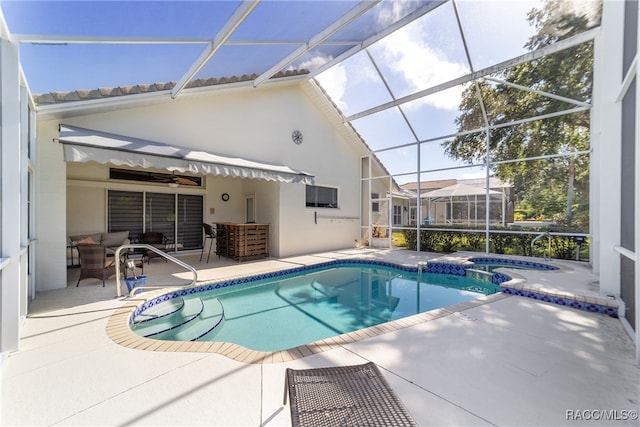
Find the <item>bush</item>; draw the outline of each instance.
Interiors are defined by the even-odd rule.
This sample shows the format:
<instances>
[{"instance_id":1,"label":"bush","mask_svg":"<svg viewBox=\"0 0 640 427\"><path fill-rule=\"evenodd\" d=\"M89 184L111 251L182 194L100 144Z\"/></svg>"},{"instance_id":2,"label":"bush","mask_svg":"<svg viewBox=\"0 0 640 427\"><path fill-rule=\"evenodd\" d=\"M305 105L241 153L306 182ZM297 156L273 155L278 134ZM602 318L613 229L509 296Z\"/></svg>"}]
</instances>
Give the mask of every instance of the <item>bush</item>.
<instances>
[{"instance_id":1,"label":"bush","mask_svg":"<svg viewBox=\"0 0 640 427\"><path fill-rule=\"evenodd\" d=\"M569 236L553 236L551 240L551 251L555 258L564 259L574 259L575 257L574 253L577 248L577 244L573 238Z\"/></svg>"},{"instance_id":2,"label":"bush","mask_svg":"<svg viewBox=\"0 0 640 427\"><path fill-rule=\"evenodd\" d=\"M485 236L480 233L466 233L464 237L466 238L466 249L472 251L479 252L485 250Z\"/></svg>"},{"instance_id":3,"label":"bush","mask_svg":"<svg viewBox=\"0 0 640 427\"><path fill-rule=\"evenodd\" d=\"M450 253L455 252L459 242L463 236L458 232L447 231L443 231L439 233L438 239L440 250L445 253Z\"/></svg>"},{"instance_id":4,"label":"bush","mask_svg":"<svg viewBox=\"0 0 640 427\"><path fill-rule=\"evenodd\" d=\"M420 230L420 251L451 253L459 249L481 252L485 249L485 234L478 232L450 231L453 228L465 228L461 226L431 226L429 230ZM493 253L502 254L511 254L529 256L536 255L532 250L531 243L538 235L537 233L549 231L553 232L578 233L577 231L562 227L545 228L495 227L491 230L527 231L531 234L503 233L490 233L490 248ZM551 236L551 257L558 259L576 259L577 244L572 236ZM416 230L403 230L407 249L416 250L417 238ZM580 259L589 259L589 244L588 240L580 247ZM545 237L538 240L537 245L543 247L547 251L548 239ZM444 227L449 230L437 230Z\"/></svg>"},{"instance_id":5,"label":"bush","mask_svg":"<svg viewBox=\"0 0 640 427\"><path fill-rule=\"evenodd\" d=\"M532 256L532 249L531 244L533 240L538 235L530 234L512 234L512 243L517 249L520 254L527 256Z\"/></svg>"}]
</instances>

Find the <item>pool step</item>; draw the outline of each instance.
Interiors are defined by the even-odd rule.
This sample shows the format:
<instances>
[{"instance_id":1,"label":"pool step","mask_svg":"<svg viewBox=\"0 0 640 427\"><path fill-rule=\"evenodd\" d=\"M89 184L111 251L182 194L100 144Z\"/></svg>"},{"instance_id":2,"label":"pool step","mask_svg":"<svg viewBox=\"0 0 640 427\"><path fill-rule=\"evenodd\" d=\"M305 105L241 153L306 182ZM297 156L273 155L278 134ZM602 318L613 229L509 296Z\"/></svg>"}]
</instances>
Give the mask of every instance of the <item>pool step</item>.
<instances>
[{"instance_id":1,"label":"pool step","mask_svg":"<svg viewBox=\"0 0 640 427\"><path fill-rule=\"evenodd\" d=\"M224 316L223 306L218 299L208 299L203 302L203 310L193 319L183 324L168 331L153 336L154 339L167 339L177 341L193 341L209 333L216 328L222 323Z\"/></svg>"},{"instance_id":2,"label":"pool step","mask_svg":"<svg viewBox=\"0 0 640 427\"><path fill-rule=\"evenodd\" d=\"M164 316L138 323L132 324L132 329L136 334L147 337L156 338L158 334L163 333L190 321L196 318L203 310L203 304L201 299L197 298L183 300L183 305L178 309ZM165 309L158 308L162 311L168 311L172 310L173 304L169 304L171 300L157 306L166 304L170 306Z\"/></svg>"},{"instance_id":3,"label":"pool step","mask_svg":"<svg viewBox=\"0 0 640 427\"><path fill-rule=\"evenodd\" d=\"M495 273L491 272L472 268L468 268L465 273L466 277L487 283L493 283L493 278L494 274Z\"/></svg>"},{"instance_id":4,"label":"pool step","mask_svg":"<svg viewBox=\"0 0 640 427\"><path fill-rule=\"evenodd\" d=\"M222 323L224 316L224 310L222 305L218 299L209 299L203 300L199 298L190 298L185 300L184 308L171 315L159 319L146 322L140 325L136 325L132 328L136 333L152 339L180 341L193 341L212 331Z\"/></svg>"},{"instance_id":5,"label":"pool step","mask_svg":"<svg viewBox=\"0 0 640 427\"><path fill-rule=\"evenodd\" d=\"M184 307L184 298L178 297L154 306L147 309L141 313L135 318L133 323L137 324L164 317L172 314L180 310Z\"/></svg>"}]
</instances>

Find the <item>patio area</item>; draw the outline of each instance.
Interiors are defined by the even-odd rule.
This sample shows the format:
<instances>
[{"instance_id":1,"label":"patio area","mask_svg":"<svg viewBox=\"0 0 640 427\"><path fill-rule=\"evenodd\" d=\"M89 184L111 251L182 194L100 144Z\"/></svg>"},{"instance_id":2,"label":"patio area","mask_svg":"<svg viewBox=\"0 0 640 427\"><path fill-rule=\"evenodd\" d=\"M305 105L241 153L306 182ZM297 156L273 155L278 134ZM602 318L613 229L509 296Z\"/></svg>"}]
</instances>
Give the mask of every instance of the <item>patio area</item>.
<instances>
[{"instance_id":1,"label":"patio area","mask_svg":"<svg viewBox=\"0 0 640 427\"><path fill-rule=\"evenodd\" d=\"M635 348L618 319L520 296L497 294L460 310L446 311L429 321L400 320L404 327L376 336L364 336L358 341L338 344L301 359L266 363L243 363L215 353L134 350L117 344L109 338L105 330L111 315L128 302L123 298L116 298L115 279L111 278L103 289L99 280L87 279L76 288L78 270L69 269L67 289L42 292L32 303L21 334L20 350L9 355L2 373L1 425L198 425L221 426L290 426L289 405L282 406L285 368L300 369L374 362L420 426L465 425L574 425L578 423L617 425L639 425L637 409L640 404L640 368L634 364ZM202 282L314 264L340 258L372 258L413 265L442 255L399 250L349 249L289 258L239 263L212 255L210 264L199 261L200 253L179 257L197 269ZM517 270L530 284L584 296L597 295L598 282L585 263L553 261L561 270L548 272ZM150 284L167 286L189 282L190 274L174 264L155 259L144 268Z\"/></svg>"}]
</instances>

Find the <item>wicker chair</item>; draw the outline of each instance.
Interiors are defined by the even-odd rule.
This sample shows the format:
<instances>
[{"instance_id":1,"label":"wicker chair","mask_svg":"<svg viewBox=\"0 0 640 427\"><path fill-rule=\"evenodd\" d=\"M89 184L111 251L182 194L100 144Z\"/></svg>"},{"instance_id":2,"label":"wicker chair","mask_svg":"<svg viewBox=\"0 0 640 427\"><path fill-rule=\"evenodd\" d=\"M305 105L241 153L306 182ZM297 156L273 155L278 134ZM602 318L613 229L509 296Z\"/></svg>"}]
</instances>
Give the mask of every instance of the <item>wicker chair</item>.
<instances>
[{"instance_id":1,"label":"wicker chair","mask_svg":"<svg viewBox=\"0 0 640 427\"><path fill-rule=\"evenodd\" d=\"M140 235L140 243L148 244L154 247L163 251L166 251L167 249L168 240L164 234L160 232L146 232ZM149 265L149 261L154 258L162 258L167 263L167 259L158 254L151 250L147 250L147 262Z\"/></svg>"},{"instance_id":2,"label":"wicker chair","mask_svg":"<svg viewBox=\"0 0 640 427\"><path fill-rule=\"evenodd\" d=\"M107 251L106 247L98 244L77 244L76 247L79 253L80 265L80 275L76 287L78 287L81 280L88 278L94 278L102 280L104 288L105 284L105 280L112 276L116 273L116 262L115 257L107 257Z\"/></svg>"}]
</instances>

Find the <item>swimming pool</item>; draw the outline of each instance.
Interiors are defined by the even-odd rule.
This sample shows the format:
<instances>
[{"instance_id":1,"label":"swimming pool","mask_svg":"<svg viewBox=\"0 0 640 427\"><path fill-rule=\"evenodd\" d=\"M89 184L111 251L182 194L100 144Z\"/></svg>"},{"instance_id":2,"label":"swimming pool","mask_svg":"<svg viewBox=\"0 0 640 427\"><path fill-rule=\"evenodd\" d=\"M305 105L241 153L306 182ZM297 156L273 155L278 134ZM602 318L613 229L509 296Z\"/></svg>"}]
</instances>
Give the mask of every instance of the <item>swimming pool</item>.
<instances>
[{"instance_id":1,"label":"swimming pool","mask_svg":"<svg viewBox=\"0 0 640 427\"><path fill-rule=\"evenodd\" d=\"M216 341L231 342L257 351L278 351L431 310L499 292L500 286L456 275L418 273L415 269L395 267L389 264L339 263L332 262L312 269L306 268L278 274L274 277L245 279L178 291L148 302L135 312L130 327L136 334L154 339L185 341Z\"/></svg>"}]
</instances>

